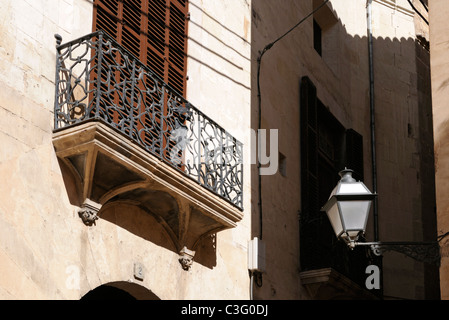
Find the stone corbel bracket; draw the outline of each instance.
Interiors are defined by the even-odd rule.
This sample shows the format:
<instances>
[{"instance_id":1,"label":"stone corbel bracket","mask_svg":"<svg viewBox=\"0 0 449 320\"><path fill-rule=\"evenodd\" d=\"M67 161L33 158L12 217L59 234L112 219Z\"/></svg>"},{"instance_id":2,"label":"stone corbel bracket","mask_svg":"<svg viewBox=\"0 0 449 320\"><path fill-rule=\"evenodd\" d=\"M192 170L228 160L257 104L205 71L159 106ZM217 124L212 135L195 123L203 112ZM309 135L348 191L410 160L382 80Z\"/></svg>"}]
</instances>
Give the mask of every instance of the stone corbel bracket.
<instances>
[{"instance_id":1,"label":"stone corbel bracket","mask_svg":"<svg viewBox=\"0 0 449 320\"><path fill-rule=\"evenodd\" d=\"M183 269L184 270L188 271L192 265L193 264L193 260L195 253L195 251L189 250L187 247L183 247L179 254L179 259L178 259Z\"/></svg>"},{"instance_id":2,"label":"stone corbel bracket","mask_svg":"<svg viewBox=\"0 0 449 320\"><path fill-rule=\"evenodd\" d=\"M98 214L101 208L101 204L95 202L87 198L81 207L78 211L78 215L82 220L85 225L90 226L95 225L95 221L99 219Z\"/></svg>"}]
</instances>

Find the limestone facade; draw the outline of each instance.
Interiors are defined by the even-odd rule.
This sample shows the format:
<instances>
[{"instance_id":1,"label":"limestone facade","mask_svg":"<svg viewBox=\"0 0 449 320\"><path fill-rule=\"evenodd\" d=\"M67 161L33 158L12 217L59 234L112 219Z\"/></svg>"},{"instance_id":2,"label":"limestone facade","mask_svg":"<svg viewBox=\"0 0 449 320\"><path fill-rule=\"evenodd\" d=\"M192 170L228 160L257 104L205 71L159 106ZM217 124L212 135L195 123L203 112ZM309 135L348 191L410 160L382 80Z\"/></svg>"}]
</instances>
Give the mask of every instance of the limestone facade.
<instances>
[{"instance_id":1,"label":"limestone facade","mask_svg":"<svg viewBox=\"0 0 449 320\"><path fill-rule=\"evenodd\" d=\"M322 55L314 49L313 19L308 19L264 55L260 70L261 126L258 121L257 59L260 51L320 5L321 1L267 0L237 0L189 1L187 72L188 78L186 99L243 143L243 210L239 210L146 155L138 147L127 145L108 128L89 124L70 131L53 132L56 52L54 34L62 35L62 43L92 33L93 0L5 0L0 3L0 175L0 299L80 299L91 291L104 285L120 288L140 299L250 299L252 292L257 299L372 298L372 293L330 269L302 271L300 243L301 189L309 187L301 184L300 123L300 79L306 76L316 85L318 99L344 128L356 130L363 137L364 183L372 187L370 138L369 83L366 1L331 0L314 18L322 28ZM373 0L373 23L379 214L379 236L381 240L418 241L436 236L434 225L433 157L429 153L433 146L432 136L428 54L424 45L429 31L405 0ZM123 201L86 202L78 198L81 184L89 192L90 179L76 180L65 158L71 150L82 151L87 142L102 152L114 155L114 159L143 180L109 192L102 200L125 194ZM434 268L389 252L383 259L383 294L388 297L416 299L433 298L438 295ZM260 177L251 157L255 146L253 133L260 129L278 129L278 151L283 164L277 173ZM253 286L247 270L248 241L263 234L266 270ZM142 205L142 199L126 192L157 186L149 204L153 207ZM168 222L159 214L148 214L148 210L176 213L176 218ZM374 237L370 218L367 239ZM177 234L170 233L174 224L180 228ZM259 206L259 189L262 193L262 213ZM215 227L217 232L203 229L204 225ZM188 220L193 216L205 219Z\"/></svg>"},{"instance_id":2,"label":"limestone facade","mask_svg":"<svg viewBox=\"0 0 449 320\"><path fill-rule=\"evenodd\" d=\"M304 275L304 281L312 282L309 269L306 274L301 269L300 236L297 232L301 223L302 205L301 190L311 187L301 183L300 130L300 79L306 75L316 87L317 97L345 129L351 128L363 136L364 183L373 191L370 115L370 87L367 28L367 1L332 0L313 16L321 28L321 56L314 47L314 27L312 19L306 20L274 45L263 55L260 73L262 128L279 128L279 150L286 158L286 176L279 174L262 178L263 222L260 227L258 215L254 217L253 232L256 236L263 227L263 238L267 244L267 273L263 277L263 286L257 289L257 295L266 298L285 298L288 292L298 299L309 298L310 289L318 292L332 276L318 269L313 287L298 286L298 273ZM374 0L371 17L373 44L375 126L378 206L378 241L436 241L434 204L435 206L432 142L432 119L429 80L429 54L425 44L428 39L428 27L414 11L406 0L400 1ZM431 267L395 252L386 252L382 261L383 293L388 298L410 299L438 298L438 267ZM286 1L253 1L252 57L255 62L263 48L292 28L323 1ZM253 126L257 127L257 66L253 65L252 73L253 93ZM371 213L366 234L367 241L373 241L375 236L373 217ZM253 206L257 205L257 189L253 194ZM257 185L257 175L253 172L252 184ZM323 237L324 233L317 231L315 237ZM276 248L283 248L282 256Z\"/></svg>"},{"instance_id":3,"label":"limestone facade","mask_svg":"<svg viewBox=\"0 0 449 320\"><path fill-rule=\"evenodd\" d=\"M70 139L68 130L53 134L55 91L56 42L54 34L62 35L62 44L92 32L93 1L77 0L8 1L1 2L0 78L1 142L0 169L2 177L0 215L1 234L0 299L80 299L93 289L105 285L121 288L138 298L149 299L249 299L249 281L247 267L247 242L250 238L250 180L246 178L243 210L238 210L198 185L191 182L167 167L163 177L155 178L162 167L155 158L148 158L147 167L131 160L131 154L140 159L147 157L139 148L113 158L132 169L165 183L167 189L160 194L154 193L162 208L174 203L167 194L177 193L182 197L175 204L189 210L174 220L181 226L178 234L192 244L189 248L176 246L176 239L158 215L151 215L134 200L107 203L79 202L79 186L62 153L74 146L78 151L82 150L83 138L89 137L91 131L105 139L89 140L94 145L110 149L114 134L107 139L104 132L80 128ZM244 157L249 159L250 99L250 2L237 0L231 5L226 1L190 1L187 99L245 145ZM200 235L202 222L212 228L219 219L218 230L225 230L204 236L201 241L186 230L195 230ZM81 178L82 186L89 185L88 176ZM109 168L101 176L106 177L114 172ZM212 211L203 215L204 204ZM92 219L85 224L80 216ZM249 162L243 169L249 171Z\"/></svg>"}]
</instances>

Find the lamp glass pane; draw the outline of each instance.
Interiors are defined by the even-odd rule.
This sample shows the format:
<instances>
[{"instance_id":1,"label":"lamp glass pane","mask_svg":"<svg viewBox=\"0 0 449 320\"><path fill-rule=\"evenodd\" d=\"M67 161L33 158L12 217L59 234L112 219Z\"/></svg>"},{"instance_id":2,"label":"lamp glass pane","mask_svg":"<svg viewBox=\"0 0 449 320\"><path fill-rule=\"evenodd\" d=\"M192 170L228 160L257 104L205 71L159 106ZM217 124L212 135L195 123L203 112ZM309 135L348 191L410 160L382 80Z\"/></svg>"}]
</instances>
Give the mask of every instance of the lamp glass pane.
<instances>
[{"instance_id":1,"label":"lamp glass pane","mask_svg":"<svg viewBox=\"0 0 449 320\"><path fill-rule=\"evenodd\" d=\"M349 231L348 234L349 238L355 240L356 240L357 237L360 231Z\"/></svg>"},{"instance_id":2,"label":"lamp glass pane","mask_svg":"<svg viewBox=\"0 0 449 320\"><path fill-rule=\"evenodd\" d=\"M340 235L343 230L343 229L337 203L336 201L335 203L327 212L328 217L335 232L337 237Z\"/></svg>"},{"instance_id":3,"label":"lamp glass pane","mask_svg":"<svg viewBox=\"0 0 449 320\"><path fill-rule=\"evenodd\" d=\"M359 183L344 183L346 184L341 183L338 192L338 194L367 194L369 193L367 189L365 188L363 184Z\"/></svg>"},{"instance_id":4,"label":"lamp glass pane","mask_svg":"<svg viewBox=\"0 0 449 320\"><path fill-rule=\"evenodd\" d=\"M371 201L340 201L339 203L342 215L345 230L358 230L362 231L366 228L367 215L368 217Z\"/></svg>"}]
</instances>

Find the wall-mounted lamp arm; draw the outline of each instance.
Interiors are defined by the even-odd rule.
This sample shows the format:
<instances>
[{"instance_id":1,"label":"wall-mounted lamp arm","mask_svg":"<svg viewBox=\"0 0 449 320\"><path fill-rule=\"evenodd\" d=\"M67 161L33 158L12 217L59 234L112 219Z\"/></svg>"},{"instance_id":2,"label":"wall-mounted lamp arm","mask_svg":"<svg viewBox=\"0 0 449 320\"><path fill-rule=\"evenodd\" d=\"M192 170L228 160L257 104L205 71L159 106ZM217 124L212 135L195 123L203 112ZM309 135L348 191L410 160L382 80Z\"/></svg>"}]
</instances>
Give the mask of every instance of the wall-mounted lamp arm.
<instances>
[{"instance_id":1,"label":"wall-mounted lamp arm","mask_svg":"<svg viewBox=\"0 0 449 320\"><path fill-rule=\"evenodd\" d=\"M356 246L370 246L373 253L377 256L381 256L384 252L389 251L395 251L406 255L418 261L440 265L440 247L438 241L434 241L432 242L355 242L348 244L352 249Z\"/></svg>"}]
</instances>

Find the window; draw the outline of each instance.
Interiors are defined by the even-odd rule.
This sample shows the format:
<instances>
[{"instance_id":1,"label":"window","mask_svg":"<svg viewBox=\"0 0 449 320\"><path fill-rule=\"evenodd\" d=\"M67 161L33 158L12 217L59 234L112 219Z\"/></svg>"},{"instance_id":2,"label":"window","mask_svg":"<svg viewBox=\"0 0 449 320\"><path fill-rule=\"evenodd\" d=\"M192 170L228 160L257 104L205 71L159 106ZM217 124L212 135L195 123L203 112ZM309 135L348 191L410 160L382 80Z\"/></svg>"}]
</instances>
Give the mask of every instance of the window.
<instances>
[{"instance_id":1,"label":"window","mask_svg":"<svg viewBox=\"0 0 449 320\"><path fill-rule=\"evenodd\" d=\"M364 270L361 266L367 266L365 248L359 247L350 252L345 244L336 238L326 214L319 209L325 204L332 190L340 179L338 172L347 167L355 170L355 179L363 180L363 137L352 129L345 129L317 97L316 88L307 76L301 79L300 90L300 96L301 188L301 212L300 235L301 267L303 271L331 267L356 282L364 281Z\"/></svg>"},{"instance_id":2,"label":"window","mask_svg":"<svg viewBox=\"0 0 449 320\"><path fill-rule=\"evenodd\" d=\"M314 18L313 23L313 34L314 48L317 53L321 56L322 54L322 31L320 26L316 21Z\"/></svg>"},{"instance_id":3,"label":"window","mask_svg":"<svg viewBox=\"0 0 449 320\"><path fill-rule=\"evenodd\" d=\"M188 2L185 0L94 0L94 16L93 27L94 31L101 29L106 32L143 63L159 75L162 79L185 98L186 74L187 18Z\"/></svg>"},{"instance_id":4,"label":"window","mask_svg":"<svg viewBox=\"0 0 449 320\"><path fill-rule=\"evenodd\" d=\"M335 74L339 74L339 68L341 68L340 56L342 55L341 48L342 35L347 34L341 28L341 23L338 23L338 18L332 8L332 4L327 4L313 14L313 46L316 52L321 56L323 60ZM314 0L313 3L315 9L324 1L322 0Z\"/></svg>"}]
</instances>

